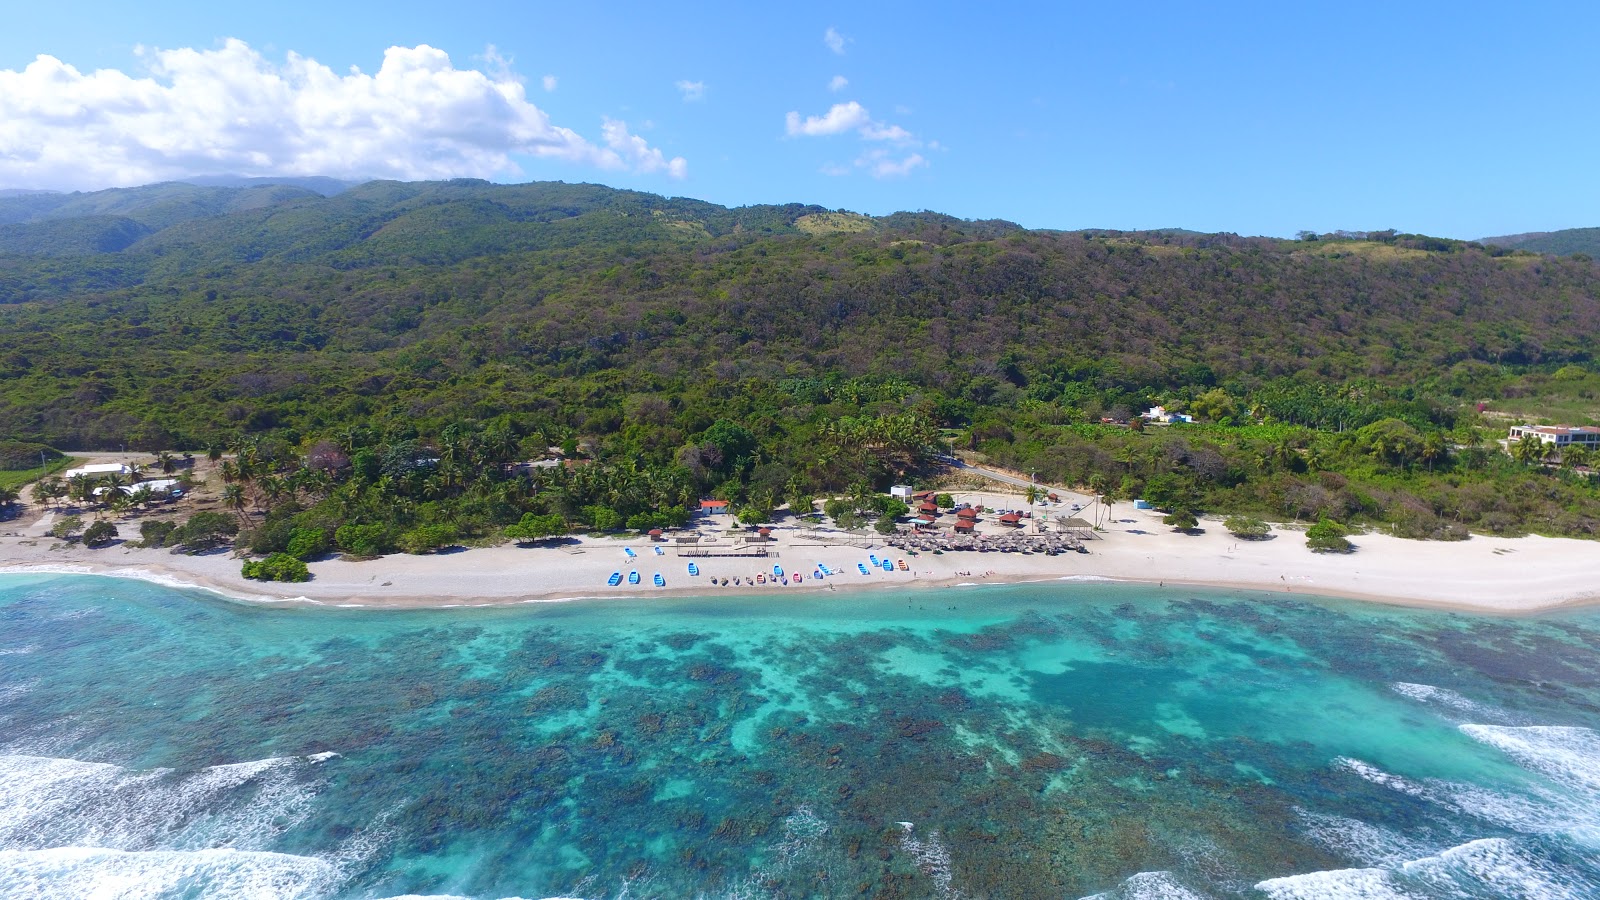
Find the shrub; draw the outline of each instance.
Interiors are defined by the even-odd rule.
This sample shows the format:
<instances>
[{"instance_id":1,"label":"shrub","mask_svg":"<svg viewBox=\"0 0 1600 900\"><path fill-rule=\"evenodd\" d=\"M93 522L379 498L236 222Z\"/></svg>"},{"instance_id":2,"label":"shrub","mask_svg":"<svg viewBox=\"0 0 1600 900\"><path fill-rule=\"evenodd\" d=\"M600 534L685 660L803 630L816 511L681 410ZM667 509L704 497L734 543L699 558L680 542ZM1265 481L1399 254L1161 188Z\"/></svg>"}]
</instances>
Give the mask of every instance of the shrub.
<instances>
[{"instance_id":1,"label":"shrub","mask_svg":"<svg viewBox=\"0 0 1600 900\"><path fill-rule=\"evenodd\" d=\"M118 537L118 530L115 525L108 521L102 520L97 520L86 528L82 536L82 542L88 547L103 547Z\"/></svg>"},{"instance_id":2,"label":"shrub","mask_svg":"<svg viewBox=\"0 0 1600 900\"><path fill-rule=\"evenodd\" d=\"M1351 552L1355 546L1347 540L1348 528L1334 521L1324 518L1306 530L1307 546L1315 552Z\"/></svg>"},{"instance_id":3,"label":"shrub","mask_svg":"<svg viewBox=\"0 0 1600 900\"><path fill-rule=\"evenodd\" d=\"M1189 531L1197 529L1199 525L1197 516L1191 511L1184 509L1179 509L1163 517L1163 523L1178 530Z\"/></svg>"},{"instance_id":4,"label":"shrub","mask_svg":"<svg viewBox=\"0 0 1600 900\"><path fill-rule=\"evenodd\" d=\"M326 553L330 548L326 531L320 528L295 527L291 530L285 552L294 557L303 561L313 559Z\"/></svg>"},{"instance_id":5,"label":"shrub","mask_svg":"<svg viewBox=\"0 0 1600 900\"><path fill-rule=\"evenodd\" d=\"M351 524L341 525L335 532L335 542L339 549L352 556L360 558L368 558L380 556L394 548L386 527L380 524Z\"/></svg>"},{"instance_id":6,"label":"shrub","mask_svg":"<svg viewBox=\"0 0 1600 900\"><path fill-rule=\"evenodd\" d=\"M1267 536L1270 532L1270 526L1262 520L1247 516L1235 515L1225 519L1224 526L1229 533L1238 538L1249 540L1258 540Z\"/></svg>"},{"instance_id":7,"label":"shrub","mask_svg":"<svg viewBox=\"0 0 1600 900\"><path fill-rule=\"evenodd\" d=\"M173 521L163 520L147 520L140 523L140 543L146 548L158 548L164 546L168 539L177 528L177 524Z\"/></svg>"},{"instance_id":8,"label":"shrub","mask_svg":"<svg viewBox=\"0 0 1600 900\"><path fill-rule=\"evenodd\" d=\"M303 582L309 580L310 576L309 570L304 562L286 553L275 553L259 561L248 561L243 564L241 575L248 579L282 582Z\"/></svg>"},{"instance_id":9,"label":"shrub","mask_svg":"<svg viewBox=\"0 0 1600 900\"><path fill-rule=\"evenodd\" d=\"M948 493L939 493L934 498L935 505L942 509L949 509L954 507L955 503L953 496Z\"/></svg>"},{"instance_id":10,"label":"shrub","mask_svg":"<svg viewBox=\"0 0 1600 900\"><path fill-rule=\"evenodd\" d=\"M505 528L504 532L507 537L523 543L529 543L545 538L557 536L566 533L565 521L558 514L540 515L525 513L520 521Z\"/></svg>"},{"instance_id":11,"label":"shrub","mask_svg":"<svg viewBox=\"0 0 1600 900\"><path fill-rule=\"evenodd\" d=\"M457 531L453 526L441 524L419 526L402 534L398 541L400 549L409 554L424 554L448 545L456 541Z\"/></svg>"},{"instance_id":12,"label":"shrub","mask_svg":"<svg viewBox=\"0 0 1600 900\"><path fill-rule=\"evenodd\" d=\"M168 544L190 554L218 547L228 542L238 531L238 523L233 517L219 512L204 511L196 513L169 536Z\"/></svg>"},{"instance_id":13,"label":"shrub","mask_svg":"<svg viewBox=\"0 0 1600 900\"><path fill-rule=\"evenodd\" d=\"M881 534L887 535L895 533L897 529L894 519L887 516L879 518L874 525L875 529Z\"/></svg>"},{"instance_id":14,"label":"shrub","mask_svg":"<svg viewBox=\"0 0 1600 900\"><path fill-rule=\"evenodd\" d=\"M49 532L50 536L63 540L70 541L77 539L77 533L83 526L82 517L73 515L65 517L54 522Z\"/></svg>"}]
</instances>

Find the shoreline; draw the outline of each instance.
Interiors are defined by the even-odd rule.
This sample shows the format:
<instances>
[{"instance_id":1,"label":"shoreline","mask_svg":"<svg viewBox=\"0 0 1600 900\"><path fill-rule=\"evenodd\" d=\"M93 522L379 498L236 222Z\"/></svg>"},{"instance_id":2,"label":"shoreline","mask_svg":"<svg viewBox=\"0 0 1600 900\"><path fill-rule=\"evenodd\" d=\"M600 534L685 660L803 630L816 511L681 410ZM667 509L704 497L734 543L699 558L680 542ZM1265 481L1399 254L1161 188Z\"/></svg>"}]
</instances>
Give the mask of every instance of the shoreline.
<instances>
[{"instance_id":1,"label":"shoreline","mask_svg":"<svg viewBox=\"0 0 1600 900\"><path fill-rule=\"evenodd\" d=\"M1278 532L1274 541L1235 541L1212 521L1203 535L1152 530L1152 517L1136 513L1114 521L1088 555L1039 556L991 553L954 553L913 556L879 546L865 549L779 542L779 556L763 559L695 558L706 575L692 580L682 573L686 558L652 555L647 541L585 538L576 548L501 546L422 556L396 555L360 562L331 559L310 563L314 580L302 583L252 582L239 576L240 561L227 552L185 557L162 550L62 547L49 540L0 540L0 575L57 574L131 578L174 588L204 590L229 601L255 605L384 610L489 608L573 601L600 602L656 596L714 598L720 591L745 596L775 594L798 595L1034 583L1124 583L1153 587L1187 587L1324 598L1489 615L1520 616L1600 605L1600 544L1569 539L1475 537L1462 543L1416 542L1379 535L1354 536L1358 551L1347 556L1311 554L1293 532ZM710 576L751 577L775 564L806 573L802 584L713 586ZM871 553L911 562L910 572L873 572L857 581L856 562ZM632 567L641 572L642 585L605 587L606 574ZM817 562L839 573L819 583L810 579ZM651 568L669 573L665 589L648 585ZM633 547L640 556L625 559L623 547Z\"/></svg>"}]
</instances>

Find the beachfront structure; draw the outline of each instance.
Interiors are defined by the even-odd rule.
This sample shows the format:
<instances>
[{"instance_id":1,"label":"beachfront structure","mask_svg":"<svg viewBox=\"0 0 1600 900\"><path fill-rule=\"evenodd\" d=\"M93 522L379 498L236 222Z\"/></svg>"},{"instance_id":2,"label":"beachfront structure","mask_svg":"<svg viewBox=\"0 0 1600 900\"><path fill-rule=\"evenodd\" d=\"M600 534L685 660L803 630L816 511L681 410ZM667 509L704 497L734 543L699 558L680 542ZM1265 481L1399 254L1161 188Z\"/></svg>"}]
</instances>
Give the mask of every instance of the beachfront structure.
<instances>
[{"instance_id":1,"label":"beachfront structure","mask_svg":"<svg viewBox=\"0 0 1600 900\"><path fill-rule=\"evenodd\" d=\"M913 487L908 485L893 485L890 490L890 496L894 498L899 499L909 504L913 496Z\"/></svg>"},{"instance_id":2,"label":"beachfront structure","mask_svg":"<svg viewBox=\"0 0 1600 900\"><path fill-rule=\"evenodd\" d=\"M1588 450L1600 450L1600 428L1588 426L1569 426L1517 425L1510 428L1508 441L1514 443L1525 437L1531 437L1545 444L1561 448L1572 446L1581 446Z\"/></svg>"},{"instance_id":3,"label":"beachfront structure","mask_svg":"<svg viewBox=\"0 0 1600 900\"><path fill-rule=\"evenodd\" d=\"M1187 414L1173 413L1160 406L1155 406L1141 415L1141 418L1151 421L1170 424L1174 422L1193 423L1193 418Z\"/></svg>"},{"instance_id":4,"label":"beachfront structure","mask_svg":"<svg viewBox=\"0 0 1600 900\"><path fill-rule=\"evenodd\" d=\"M712 515L725 514L729 512L729 504L727 500L722 500L710 499L700 501L700 513L707 515Z\"/></svg>"},{"instance_id":5,"label":"beachfront structure","mask_svg":"<svg viewBox=\"0 0 1600 900\"><path fill-rule=\"evenodd\" d=\"M96 464L70 469L63 473L63 477L69 480L76 477L82 476L90 478L98 478L116 475L127 476L132 474L132 468L125 464L110 463L112 464Z\"/></svg>"}]
</instances>

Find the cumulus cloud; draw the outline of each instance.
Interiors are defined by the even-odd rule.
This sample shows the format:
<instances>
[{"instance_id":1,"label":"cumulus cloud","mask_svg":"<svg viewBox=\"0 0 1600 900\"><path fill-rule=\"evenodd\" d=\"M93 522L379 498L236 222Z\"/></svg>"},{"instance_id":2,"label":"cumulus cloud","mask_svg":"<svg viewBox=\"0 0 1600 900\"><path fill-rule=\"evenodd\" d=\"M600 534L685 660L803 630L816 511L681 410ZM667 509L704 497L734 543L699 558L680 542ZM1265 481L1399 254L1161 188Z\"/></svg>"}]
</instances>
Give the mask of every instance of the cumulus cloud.
<instances>
[{"instance_id":1,"label":"cumulus cloud","mask_svg":"<svg viewBox=\"0 0 1600 900\"><path fill-rule=\"evenodd\" d=\"M845 76L841 75L836 75L829 81L828 88L831 92L836 92L848 86L849 82Z\"/></svg>"},{"instance_id":2,"label":"cumulus cloud","mask_svg":"<svg viewBox=\"0 0 1600 900\"><path fill-rule=\"evenodd\" d=\"M927 159L916 153L897 159L885 149L875 149L869 151L855 161L855 165L864 169L875 178L903 177L908 175L917 168L929 165Z\"/></svg>"},{"instance_id":3,"label":"cumulus cloud","mask_svg":"<svg viewBox=\"0 0 1600 900\"><path fill-rule=\"evenodd\" d=\"M547 92L554 92L557 88L558 78L552 74L548 74L542 77L542 87Z\"/></svg>"},{"instance_id":4,"label":"cumulus cloud","mask_svg":"<svg viewBox=\"0 0 1600 900\"><path fill-rule=\"evenodd\" d=\"M652 173L664 172L674 178L684 178L687 174L687 163L681 156L668 160L660 149L650 147L643 138L629 133L626 122L605 118L602 133L608 149L624 162L627 166L637 172Z\"/></svg>"},{"instance_id":5,"label":"cumulus cloud","mask_svg":"<svg viewBox=\"0 0 1600 900\"><path fill-rule=\"evenodd\" d=\"M823 40L824 44L834 53L840 55L844 55L847 38L840 34L834 27L830 26L824 33Z\"/></svg>"},{"instance_id":6,"label":"cumulus cloud","mask_svg":"<svg viewBox=\"0 0 1600 900\"><path fill-rule=\"evenodd\" d=\"M823 116L807 116L803 120L798 112L792 111L786 114L786 131L789 136L824 136L837 134L871 125L870 117L866 109L855 101L835 105Z\"/></svg>"},{"instance_id":7,"label":"cumulus cloud","mask_svg":"<svg viewBox=\"0 0 1600 900\"><path fill-rule=\"evenodd\" d=\"M41 55L21 71L0 70L0 185L90 189L206 174L307 175L417 179L464 176L491 177L523 174L513 156L558 160L599 168L684 176L688 164L681 158L670 159L629 132L624 122L605 120L600 146L559 124L528 100L522 81L509 74L455 68L446 52L426 45L388 48L378 71L370 76L353 67L346 75L291 51L282 64L272 63L242 41L229 39L220 48L140 51L149 76L139 78L114 69L85 73L52 56ZM554 89L554 76L545 77L544 87Z\"/></svg>"},{"instance_id":8,"label":"cumulus cloud","mask_svg":"<svg viewBox=\"0 0 1600 900\"><path fill-rule=\"evenodd\" d=\"M847 175L855 171L864 171L876 178L901 177L911 174L915 169L929 165L929 161L919 153L909 151L925 147L941 149L937 141L925 142L909 131L897 125L874 120L867 109L855 101L833 105L824 115L803 117L793 110L785 115L786 135L793 137L822 137L854 132L861 141L871 144L890 144L895 150L880 146L865 150L854 162L854 168L828 163L819 170L822 174L833 176Z\"/></svg>"},{"instance_id":9,"label":"cumulus cloud","mask_svg":"<svg viewBox=\"0 0 1600 900\"><path fill-rule=\"evenodd\" d=\"M701 100L705 97L706 86L704 82L700 81L678 80L674 85L681 93L685 102L692 102Z\"/></svg>"}]
</instances>

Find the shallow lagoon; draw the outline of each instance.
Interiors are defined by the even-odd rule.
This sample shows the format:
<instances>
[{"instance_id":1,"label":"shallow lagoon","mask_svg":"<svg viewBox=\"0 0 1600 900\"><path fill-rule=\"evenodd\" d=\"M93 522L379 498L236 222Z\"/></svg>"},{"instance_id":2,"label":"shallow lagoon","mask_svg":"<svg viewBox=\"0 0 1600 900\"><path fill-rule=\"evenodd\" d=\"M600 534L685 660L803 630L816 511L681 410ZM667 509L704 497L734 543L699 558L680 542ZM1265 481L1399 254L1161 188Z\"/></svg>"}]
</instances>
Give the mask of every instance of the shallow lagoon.
<instances>
[{"instance_id":1,"label":"shallow lagoon","mask_svg":"<svg viewBox=\"0 0 1600 900\"><path fill-rule=\"evenodd\" d=\"M492 897L1109 897L1600 896L1600 611L1505 619L1231 592L1080 583L843 594L588 602L409 612L247 606L131 580L70 576L0 577L0 896L381 898L411 894Z\"/></svg>"}]
</instances>

